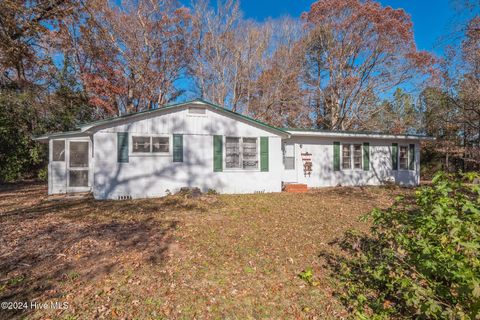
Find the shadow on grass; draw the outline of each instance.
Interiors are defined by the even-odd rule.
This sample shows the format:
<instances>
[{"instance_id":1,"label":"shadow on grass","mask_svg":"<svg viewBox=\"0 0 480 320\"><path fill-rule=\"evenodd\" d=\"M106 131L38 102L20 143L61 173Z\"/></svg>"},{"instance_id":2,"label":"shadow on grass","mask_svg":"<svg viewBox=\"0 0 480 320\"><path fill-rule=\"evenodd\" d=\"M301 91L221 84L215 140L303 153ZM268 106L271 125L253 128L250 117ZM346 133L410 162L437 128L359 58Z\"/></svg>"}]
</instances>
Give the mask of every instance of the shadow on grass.
<instances>
[{"instance_id":1,"label":"shadow on grass","mask_svg":"<svg viewBox=\"0 0 480 320\"><path fill-rule=\"evenodd\" d=\"M91 198L52 200L39 200L33 206L22 205L23 194L20 194L19 204L0 214L0 301L34 301L43 302L48 299L60 300L65 294L62 290L62 284L72 280L91 281L109 274L120 266L150 264L163 265L167 260L167 253L174 240L172 231L177 228L179 221L174 215L165 216L166 212L195 211L203 211L201 202L173 196L160 199L120 201L96 201ZM1 310L0 319L8 319L24 317L33 310Z\"/></svg>"}]
</instances>

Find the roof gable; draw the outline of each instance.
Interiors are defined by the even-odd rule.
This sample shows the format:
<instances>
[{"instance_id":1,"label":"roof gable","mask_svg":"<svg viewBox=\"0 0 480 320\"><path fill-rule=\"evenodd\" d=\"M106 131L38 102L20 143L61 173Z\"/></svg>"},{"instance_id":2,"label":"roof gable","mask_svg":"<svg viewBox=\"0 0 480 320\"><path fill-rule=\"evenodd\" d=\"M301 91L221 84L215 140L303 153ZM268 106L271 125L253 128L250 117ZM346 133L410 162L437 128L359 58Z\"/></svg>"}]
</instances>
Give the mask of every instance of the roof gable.
<instances>
[{"instance_id":1,"label":"roof gable","mask_svg":"<svg viewBox=\"0 0 480 320\"><path fill-rule=\"evenodd\" d=\"M94 130L98 127L103 126L115 125L122 122L134 121L145 116L150 117L156 116L168 111L174 111L188 105L200 105L208 107L228 117L243 121L249 124L263 129L283 137L287 137L291 135L285 130L274 127L262 122L222 107L200 99L195 99L195 100L179 103L164 106L160 108L138 112L108 119L105 119L93 122L81 124L77 127L83 132L89 132Z\"/></svg>"}]
</instances>

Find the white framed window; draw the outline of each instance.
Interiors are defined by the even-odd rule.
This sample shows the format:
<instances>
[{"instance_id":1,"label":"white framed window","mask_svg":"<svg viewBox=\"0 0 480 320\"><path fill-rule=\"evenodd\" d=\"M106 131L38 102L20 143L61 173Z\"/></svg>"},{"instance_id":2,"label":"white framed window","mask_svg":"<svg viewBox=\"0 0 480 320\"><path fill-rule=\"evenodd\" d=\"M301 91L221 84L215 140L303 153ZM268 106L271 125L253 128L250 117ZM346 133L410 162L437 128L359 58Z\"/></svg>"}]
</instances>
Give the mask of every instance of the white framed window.
<instances>
[{"instance_id":1,"label":"white framed window","mask_svg":"<svg viewBox=\"0 0 480 320\"><path fill-rule=\"evenodd\" d=\"M242 158L243 168L246 169L258 169L258 153L257 138L243 138L242 141L242 147L243 145L242 154Z\"/></svg>"},{"instance_id":2,"label":"white framed window","mask_svg":"<svg viewBox=\"0 0 480 320\"><path fill-rule=\"evenodd\" d=\"M283 155L283 161L285 170L294 170L295 168L295 159L294 144L284 144Z\"/></svg>"},{"instance_id":3,"label":"white framed window","mask_svg":"<svg viewBox=\"0 0 480 320\"><path fill-rule=\"evenodd\" d=\"M349 144L342 144L342 169L346 170L351 169L351 145Z\"/></svg>"},{"instance_id":4,"label":"white framed window","mask_svg":"<svg viewBox=\"0 0 480 320\"><path fill-rule=\"evenodd\" d=\"M149 153L151 149L151 137L147 136L132 136L132 153Z\"/></svg>"},{"instance_id":5,"label":"white framed window","mask_svg":"<svg viewBox=\"0 0 480 320\"><path fill-rule=\"evenodd\" d=\"M409 159L408 150L408 146L404 145L400 145L399 148L399 169L402 170L407 170L409 169L408 164Z\"/></svg>"},{"instance_id":6,"label":"white framed window","mask_svg":"<svg viewBox=\"0 0 480 320\"><path fill-rule=\"evenodd\" d=\"M170 154L170 136L132 136L131 141L131 151L132 155L161 154Z\"/></svg>"},{"instance_id":7,"label":"white framed window","mask_svg":"<svg viewBox=\"0 0 480 320\"><path fill-rule=\"evenodd\" d=\"M353 168L356 169L362 169L362 145L360 144L354 144L353 147Z\"/></svg>"},{"instance_id":8,"label":"white framed window","mask_svg":"<svg viewBox=\"0 0 480 320\"><path fill-rule=\"evenodd\" d=\"M225 152L226 166L224 166L228 169L235 168L241 168L240 164L240 138L236 137L226 137L225 140Z\"/></svg>"},{"instance_id":9,"label":"white framed window","mask_svg":"<svg viewBox=\"0 0 480 320\"><path fill-rule=\"evenodd\" d=\"M361 170L363 167L363 148L362 144L356 143L344 143L342 145L341 162L341 166L342 170Z\"/></svg>"},{"instance_id":10,"label":"white framed window","mask_svg":"<svg viewBox=\"0 0 480 320\"><path fill-rule=\"evenodd\" d=\"M259 165L258 138L246 137L225 137L225 169L238 169L253 170L258 169Z\"/></svg>"},{"instance_id":11,"label":"white framed window","mask_svg":"<svg viewBox=\"0 0 480 320\"><path fill-rule=\"evenodd\" d=\"M65 160L65 140L53 140L52 143L52 161L64 162Z\"/></svg>"},{"instance_id":12,"label":"white framed window","mask_svg":"<svg viewBox=\"0 0 480 320\"><path fill-rule=\"evenodd\" d=\"M155 153L169 153L169 137L152 137L152 152Z\"/></svg>"}]
</instances>

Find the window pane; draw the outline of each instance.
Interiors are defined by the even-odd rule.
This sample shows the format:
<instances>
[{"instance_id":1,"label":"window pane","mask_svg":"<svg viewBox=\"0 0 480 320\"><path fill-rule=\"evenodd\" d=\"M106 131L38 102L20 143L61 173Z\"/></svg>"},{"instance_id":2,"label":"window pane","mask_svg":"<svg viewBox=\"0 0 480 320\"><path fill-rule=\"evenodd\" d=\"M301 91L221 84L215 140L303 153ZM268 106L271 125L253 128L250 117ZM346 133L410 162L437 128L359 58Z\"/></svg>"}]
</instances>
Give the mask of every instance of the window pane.
<instances>
[{"instance_id":1,"label":"window pane","mask_svg":"<svg viewBox=\"0 0 480 320\"><path fill-rule=\"evenodd\" d=\"M295 169L295 162L294 145L292 144L284 144L283 157L284 168L287 170L291 170Z\"/></svg>"},{"instance_id":2,"label":"window pane","mask_svg":"<svg viewBox=\"0 0 480 320\"><path fill-rule=\"evenodd\" d=\"M241 168L240 161L240 138L228 137L226 137L226 141L225 145L226 151L226 168Z\"/></svg>"},{"instance_id":3,"label":"window pane","mask_svg":"<svg viewBox=\"0 0 480 320\"><path fill-rule=\"evenodd\" d=\"M255 138L243 138L243 168L246 169L254 169L258 168L258 160L257 143L257 139Z\"/></svg>"},{"instance_id":4,"label":"window pane","mask_svg":"<svg viewBox=\"0 0 480 320\"><path fill-rule=\"evenodd\" d=\"M87 187L88 185L88 170L70 170L69 173L69 186L72 187Z\"/></svg>"},{"instance_id":5,"label":"window pane","mask_svg":"<svg viewBox=\"0 0 480 320\"><path fill-rule=\"evenodd\" d=\"M65 161L65 140L53 140L52 151L52 161Z\"/></svg>"},{"instance_id":6,"label":"window pane","mask_svg":"<svg viewBox=\"0 0 480 320\"><path fill-rule=\"evenodd\" d=\"M133 136L135 137L132 137L132 152L136 153L137 152L149 153L150 151L150 137L142 137L136 136L138 137Z\"/></svg>"},{"instance_id":7,"label":"window pane","mask_svg":"<svg viewBox=\"0 0 480 320\"><path fill-rule=\"evenodd\" d=\"M400 169L405 170L409 169L408 168L408 150L407 146L400 146Z\"/></svg>"},{"instance_id":8,"label":"window pane","mask_svg":"<svg viewBox=\"0 0 480 320\"><path fill-rule=\"evenodd\" d=\"M169 151L169 138L167 137L152 137L152 152L161 152L168 153Z\"/></svg>"},{"instance_id":9,"label":"window pane","mask_svg":"<svg viewBox=\"0 0 480 320\"><path fill-rule=\"evenodd\" d=\"M295 157L284 157L284 166L286 170L294 170L295 168Z\"/></svg>"},{"instance_id":10,"label":"window pane","mask_svg":"<svg viewBox=\"0 0 480 320\"><path fill-rule=\"evenodd\" d=\"M362 145L358 144L356 144L353 146L354 152L353 156L354 168L357 169L361 169L362 167Z\"/></svg>"},{"instance_id":11,"label":"window pane","mask_svg":"<svg viewBox=\"0 0 480 320\"><path fill-rule=\"evenodd\" d=\"M351 169L351 157L350 144L343 144L342 147L342 168L345 169Z\"/></svg>"},{"instance_id":12,"label":"window pane","mask_svg":"<svg viewBox=\"0 0 480 320\"><path fill-rule=\"evenodd\" d=\"M76 142L71 141L70 144L70 167L74 167L79 168L88 167L88 141Z\"/></svg>"}]
</instances>

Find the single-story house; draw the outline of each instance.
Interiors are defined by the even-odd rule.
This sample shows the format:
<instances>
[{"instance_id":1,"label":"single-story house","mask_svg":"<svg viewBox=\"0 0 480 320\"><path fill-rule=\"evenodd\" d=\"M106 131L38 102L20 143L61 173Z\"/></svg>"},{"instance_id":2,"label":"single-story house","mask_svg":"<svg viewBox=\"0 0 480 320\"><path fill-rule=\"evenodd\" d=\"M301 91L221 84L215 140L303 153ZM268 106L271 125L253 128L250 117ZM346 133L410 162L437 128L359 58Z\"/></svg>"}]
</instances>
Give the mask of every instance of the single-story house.
<instances>
[{"instance_id":1,"label":"single-story house","mask_svg":"<svg viewBox=\"0 0 480 320\"><path fill-rule=\"evenodd\" d=\"M352 132L334 132L318 130L280 129L205 101L197 100L170 105L160 108L80 125L76 131L49 134L34 138L49 144L48 193L53 194L91 191L96 199L122 199L156 197L176 192L183 187L197 187L204 191L211 189L224 193L280 192L285 184L303 184L309 187L379 185L388 182L404 185L418 185L420 180L420 140L429 138L423 136Z\"/></svg>"}]
</instances>

